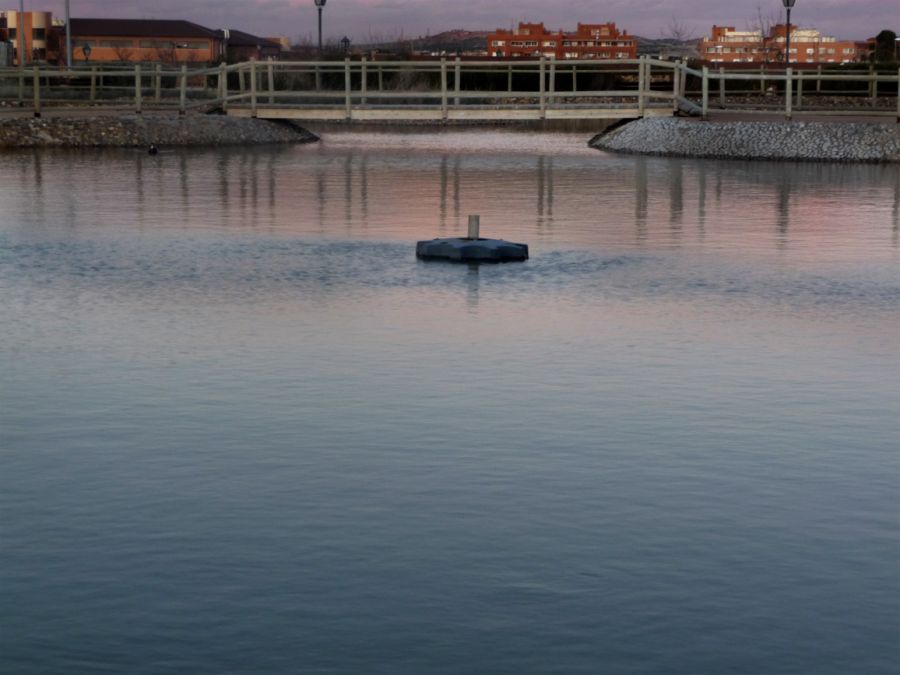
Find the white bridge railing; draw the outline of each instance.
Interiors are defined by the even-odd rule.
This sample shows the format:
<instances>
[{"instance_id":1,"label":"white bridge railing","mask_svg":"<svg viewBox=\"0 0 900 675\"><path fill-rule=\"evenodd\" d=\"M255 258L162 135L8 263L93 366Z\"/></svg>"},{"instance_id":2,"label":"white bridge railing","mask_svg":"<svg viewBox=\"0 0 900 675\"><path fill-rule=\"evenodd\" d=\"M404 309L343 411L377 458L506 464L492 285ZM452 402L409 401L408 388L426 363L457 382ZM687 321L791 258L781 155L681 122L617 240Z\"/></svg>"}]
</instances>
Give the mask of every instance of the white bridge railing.
<instances>
[{"instance_id":1,"label":"white bridge railing","mask_svg":"<svg viewBox=\"0 0 900 675\"><path fill-rule=\"evenodd\" d=\"M515 61L443 59L427 61L255 61L209 68L168 67L158 64L117 67L84 64L69 70L41 67L0 69L0 99L31 109L39 117L44 106L64 104L127 107L141 114L145 109L177 110L182 114L192 109L221 107L236 115L302 117L313 119L513 119L553 119L607 116L639 117L679 111L708 118L712 104L724 110L748 94L765 94L765 103L755 102L756 107L781 110L788 119L815 98L831 92L825 86L858 87L842 93L870 99L864 113L900 117L900 73L808 70L757 71L693 68L682 62L643 58L615 61L538 59ZM859 113L861 108L850 106L833 112ZM747 82L749 89L740 90L736 82Z\"/></svg>"}]
</instances>

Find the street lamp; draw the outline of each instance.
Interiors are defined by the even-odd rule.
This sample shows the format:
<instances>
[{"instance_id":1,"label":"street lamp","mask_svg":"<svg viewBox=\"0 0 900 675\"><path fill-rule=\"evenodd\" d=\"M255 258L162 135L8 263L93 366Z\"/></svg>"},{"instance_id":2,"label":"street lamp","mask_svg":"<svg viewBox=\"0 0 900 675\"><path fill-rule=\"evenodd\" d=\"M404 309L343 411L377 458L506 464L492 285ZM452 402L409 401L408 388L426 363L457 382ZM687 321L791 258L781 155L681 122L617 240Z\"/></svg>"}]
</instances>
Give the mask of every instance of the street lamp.
<instances>
[{"instance_id":1,"label":"street lamp","mask_svg":"<svg viewBox=\"0 0 900 675\"><path fill-rule=\"evenodd\" d=\"M350 39L346 36L344 36L341 41L342 48L345 55L349 52L350 44Z\"/></svg>"},{"instance_id":2,"label":"street lamp","mask_svg":"<svg viewBox=\"0 0 900 675\"><path fill-rule=\"evenodd\" d=\"M71 30L70 7L70 0L65 0L65 12L66 34L66 66L69 70L72 66L72 53Z\"/></svg>"},{"instance_id":3,"label":"street lamp","mask_svg":"<svg viewBox=\"0 0 900 675\"><path fill-rule=\"evenodd\" d=\"M323 45L322 40L322 14L323 8L326 4L326 0L314 0L316 6L318 11L318 50L320 58L322 54Z\"/></svg>"},{"instance_id":4,"label":"street lamp","mask_svg":"<svg viewBox=\"0 0 900 675\"><path fill-rule=\"evenodd\" d=\"M787 24L786 29L786 44L785 61L786 67L790 67L790 45L791 23L791 10L795 4L795 0L782 0L786 11Z\"/></svg>"}]
</instances>

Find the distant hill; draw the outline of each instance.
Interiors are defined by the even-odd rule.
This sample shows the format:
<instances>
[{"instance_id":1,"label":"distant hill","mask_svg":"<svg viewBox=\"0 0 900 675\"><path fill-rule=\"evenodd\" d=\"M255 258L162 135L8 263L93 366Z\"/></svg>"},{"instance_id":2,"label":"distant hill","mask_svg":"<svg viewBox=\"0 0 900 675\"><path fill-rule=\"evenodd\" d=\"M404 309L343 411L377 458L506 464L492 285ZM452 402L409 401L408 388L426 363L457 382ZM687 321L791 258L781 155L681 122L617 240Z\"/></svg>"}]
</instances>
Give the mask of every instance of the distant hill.
<instances>
[{"instance_id":1,"label":"distant hill","mask_svg":"<svg viewBox=\"0 0 900 675\"><path fill-rule=\"evenodd\" d=\"M487 37L491 31L471 31L459 29L453 29L429 36L412 38L357 46L364 49L389 49L398 50L401 46L405 50L452 53L459 52L486 50L487 46Z\"/></svg>"}]
</instances>

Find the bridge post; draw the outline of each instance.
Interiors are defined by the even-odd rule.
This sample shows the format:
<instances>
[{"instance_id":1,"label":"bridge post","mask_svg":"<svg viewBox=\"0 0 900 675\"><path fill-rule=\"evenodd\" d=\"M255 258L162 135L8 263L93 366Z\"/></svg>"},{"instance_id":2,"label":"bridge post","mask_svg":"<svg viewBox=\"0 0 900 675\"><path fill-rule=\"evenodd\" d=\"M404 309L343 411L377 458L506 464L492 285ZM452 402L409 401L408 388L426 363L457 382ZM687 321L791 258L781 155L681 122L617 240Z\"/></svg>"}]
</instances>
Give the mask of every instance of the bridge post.
<instances>
[{"instance_id":1,"label":"bridge post","mask_svg":"<svg viewBox=\"0 0 900 675\"><path fill-rule=\"evenodd\" d=\"M251 118L257 118L257 67L256 69L257 62L255 58L251 58L249 63L250 75L250 89L251 111Z\"/></svg>"},{"instance_id":2,"label":"bridge post","mask_svg":"<svg viewBox=\"0 0 900 675\"><path fill-rule=\"evenodd\" d=\"M792 91L793 71L791 67L787 67L785 75L785 116L787 120L792 120L792 102L793 96Z\"/></svg>"},{"instance_id":3,"label":"bridge post","mask_svg":"<svg viewBox=\"0 0 900 675\"><path fill-rule=\"evenodd\" d=\"M822 73L823 69L821 63L817 67L817 75L816 92L821 94L822 78Z\"/></svg>"},{"instance_id":4,"label":"bridge post","mask_svg":"<svg viewBox=\"0 0 900 675\"><path fill-rule=\"evenodd\" d=\"M141 67L138 63L134 68L134 77L135 95L134 99L135 105L135 110L136 114L142 114L142 84Z\"/></svg>"},{"instance_id":5,"label":"bridge post","mask_svg":"<svg viewBox=\"0 0 900 675\"><path fill-rule=\"evenodd\" d=\"M508 93L511 93L513 90L513 68L511 63L508 65L507 88Z\"/></svg>"},{"instance_id":6,"label":"bridge post","mask_svg":"<svg viewBox=\"0 0 900 675\"><path fill-rule=\"evenodd\" d=\"M572 91L573 95L577 94L577 67L574 63L572 66Z\"/></svg>"},{"instance_id":7,"label":"bridge post","mask_svg":"<svg viewBox=\"0 0 900 675\"><path fill-rule=\"evenodd\" d=\"M157 104L160 103L161 99L162 64L156 64L155 68L154 85L154 99Z\"/></svg>"},{"instance_id":8,"label":"bridge post","mask_svg":"<svg viewBox=\"0 0 900 675\"><path fill-rule=\"evenodd\" d=\"M703 66L702 71L702 114L701 116L704 121L708 120L709 100L709 70L708 66Z\"/></svg>"},{"instance_id":9,"label":"bridge post","mask_svg":"<svg viewBox=\"0 0 900 675\"><path fill-rule=\"evenodd\" d=\"M379 65L377 70L378 80L378 91L381 92L383 91L383 68Z\"/></svg>"},{"instance_id":10,"label":"bridge post","mask_svg":"<svg viewBox=\"0 0 900 675\"><path fill-rule=\"evenodd\" d=\"M765 78L766 68L764 63L760 69L760 94L765 96L766 88L766 76Z\"/></svg>"},{"instance_id":11,"label":"bridge post","mask_svg":"<svg viewBox=\"0 0 900 675\"><path fill-rule=\"evenodd\" d=\"M350 58L345 56L344 70L345 88L345 110L346 120L349 122L352 118L352 102L351 93L352 89L351 84L351 71Z\"/></svg>"},{"instance_id":12,"label":"bridge post","mask_svg":"<svg viewBox=\"0 0 900 675\"><path fill-rule=\"evenodd\" d=\"M549 102L551 106L555 104L556 76L556 64L555 57L551 55L550 60L549 89Z\"/></svg>"},{"instance_id":13,"label":"bridge post","mask_svg":"<svg viewBox=\"0 0 900 675\"><path fill-rule=\"evenodd\" d=\"M719 105L721 109L725 109L726 105L726 92L725 69L722 65L719 70Z\"/></svg>"},{"instance_id":14,"label":"bridge post","mask_svg":"<svg viewBox=\"0 0 900 675\"><path fill-rule=\"evenodd\" d=\"M272 106L275 102L275 96L274 61L270 55L267 60L267 82L269 94L268 102Z\"/></svg>"},{"instance_id":15,"label":"bridge post","mask_svg":"<svg viewBox=\"0 0 900 675\"><path fill-rule=\"evenodd\" d=\"M33 113L34 117L39 118L41 117L40 79L40 75L39 66L34 65L33 70L33 101L34 109Z\"/></svg>"},{"instance_id":16,"label":"bridge post","mask_svg":"<svg viewBox=\"0 0 900 675\"><path fill-rule=\"evenodd\" d=\"M673 102L673 114L677 113L679 109L679 93L680 95L679 86L681 77L680 72L681 60L673 62L672 71L672 78L673 82L672 86Z\"/></svg>"},{"instance_id":17,"label":"bridge post","mask_svg":"<svg viewBox=\"0 0 900 675\"><path fill-rule=\"evenodd\" d=\"M361 59L361 105L367 105L367 90L368 86L367 84L368 76L367 59L364 55Z\"/></svg>"},{"instance_id":18,"label":"bridge post","mask_svg":"<svg viewBox=\"0 0 900 675\"><path fill-rule=\"evenodd\" d=\"M97 92L97 67L93 66L91 69L90 86L90 100L92 103L96 100Z\"/></svg>"},{"instance_id":19,"label":"bridge post","mask_svg":"<svg viewBox=\"0 0 900 675\"><path fill-rule=\"evenodd\" d=\"M181 69L179 103L179 114L183 116L186 112L187 94L187 65L182 63Z\"/></svg>"},{"instance_id":20,"label":"bridge post","mask_svg":"<svg viewBox=\"0 0 900 675\"><path fill-rule=\"evenodd\" d=\"M539 64L539 98L540 120L546 120L546 104L545 81L546 64L544 56L541 54Z\"/></svg>"},{"instance_id":21,"label":"bridge post","mask_svg":"<svg viewBox=\"0 0 900 675\"><path fill-rule=\"evenodd\" d=\"M454 99L454 105L459 106L461 102L460 99L459 94L461 90L461 60L459 56L455 57L454 72L454 91L456 95Z\"/></svg>"},{"instance_id":22,"label":"bridge post","mask_svg":"<svg viewBox=\"0 0 900 675\"><path fill-rule=\"evenodd\" d=\"M897 99L897 123L900 124L900 69L898 69L898 76Z\"/></svg>"},{"instance_id":23,"label":"bridge post","mask_svg":"<svg viewBox=\"0 0 900 675\"><path fill-rule=\"evenodd\" d=\"M219 88L219 97L222 103L223 110L227 110L228 102L228 92L227 69L225 62L221 62L219 68L218 82Z\"/></svg>"},{"instance_id":24,"label":"bridge post","mask_svg":"<svg viewBox=\"0 0 900 675\"><path fill-rule=\"evenodd\" d=\"M801 109L803 100L803 75L802 71L798 71L797 76L796 108L799 110Z\"/></svg>"},{"instance_id":25,"label":"bridge post","mask_svg":"<svg viewBox=\"0 0 900 675\"><path fill-rule=\"evenodd\" d=\"M874 64L870 64L869 69L869 76L870 80L869 85L869 92L871 100L873 105L875 105L877 101L878 83L876 79L877 75Z\"/></svg>"},{"instance_id":26,"label":"bridge post","mask_svg":"<svg viewBox=\"0 0 900 675\"><path fill-rule=\"evenodd\" d=\"M645 92L647 85L647 66L648 64L645 56L640 56L638 66L638 106L639 114L642 118L644 115L646 102L645 99Z\"/></svg>"},{"instance_id":27,"label":"bridge post","mask_svg":"<svg viewBox=\"0 0 900 675\"><path fill-rule=\"evenodd\" d=\"M448 74L446 57L441 56L441 105L442 119L446 120L448 116Z\"/></svg>"}]
</instances>

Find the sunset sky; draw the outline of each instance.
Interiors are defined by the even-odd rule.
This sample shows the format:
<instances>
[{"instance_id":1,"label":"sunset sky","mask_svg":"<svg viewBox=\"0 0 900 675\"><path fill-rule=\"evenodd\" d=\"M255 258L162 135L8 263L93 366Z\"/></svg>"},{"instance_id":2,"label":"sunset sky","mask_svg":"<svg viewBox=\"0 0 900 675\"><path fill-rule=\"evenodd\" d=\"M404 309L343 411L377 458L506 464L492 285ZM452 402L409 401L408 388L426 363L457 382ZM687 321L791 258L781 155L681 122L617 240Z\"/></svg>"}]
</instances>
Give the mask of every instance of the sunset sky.
<instances>
[{"instance_id":1,"label":"sunset sky","mask_svg":"<svg viewBox=\"0 0 900 675\"><path fill-rule=\"evenodd\" d=\"M449 29L489 30L522 20L543 21L552 29L572 29L578 21L589 22L613 21L630 32L648 37L658 37L666 32L674 17L697 37L707 33L713 23L749 28L757 23L757 7L767 19L783 16L782 0L752 0L748 2L723 2L719 0L609 0L602 2L586 0L512 0L505 2L454 0L327 0L324 25L326 39L347 35L357 42L373 37L398 37L401 29L406 37L437 33ZM176 18L190 20L212 28L236 28L266 36L310 37L315 33L316 12L313 0L70 0L73 17ZM794 22L804 27L816 27L829 34L852 39L862 39L874 35L883 28L900 29L900 0L798 0L793 11ZM63 16L63 0L25 0L26 10L49 10ZM5 0L4 6L16 6L15 0Z\"/></svg>"}]
</instances>

